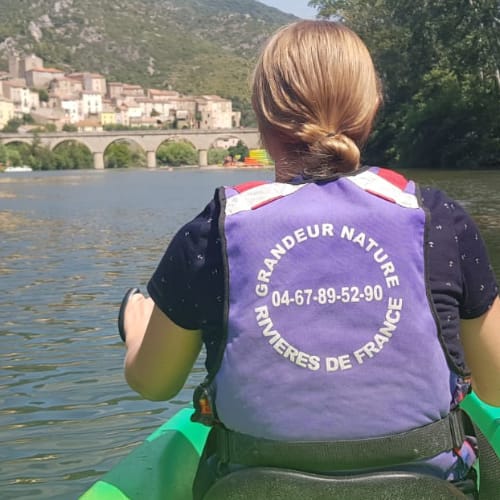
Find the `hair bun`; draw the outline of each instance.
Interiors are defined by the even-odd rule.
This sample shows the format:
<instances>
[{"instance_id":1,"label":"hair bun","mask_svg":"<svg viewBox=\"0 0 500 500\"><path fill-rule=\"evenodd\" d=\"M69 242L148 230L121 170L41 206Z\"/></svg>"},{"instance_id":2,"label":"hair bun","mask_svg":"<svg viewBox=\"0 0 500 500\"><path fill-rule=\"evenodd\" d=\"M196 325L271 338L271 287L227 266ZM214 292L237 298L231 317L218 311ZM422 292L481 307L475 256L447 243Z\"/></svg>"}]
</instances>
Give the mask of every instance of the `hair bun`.
<instances>
[{"instance_id":1,"label":"hair bun","mask_svg":"<svg viewBox=\"0 0 500 500\"><path fill-rule=\"evenodd\" d=\"M346 173L352 171L358 167L360 162L360 150L354 141L346 135L342 133L331 132L321 136L309 145L309 150L312 155L317 157L324 158L333 167L335 171Z\"/></svg>"}]
</instances>

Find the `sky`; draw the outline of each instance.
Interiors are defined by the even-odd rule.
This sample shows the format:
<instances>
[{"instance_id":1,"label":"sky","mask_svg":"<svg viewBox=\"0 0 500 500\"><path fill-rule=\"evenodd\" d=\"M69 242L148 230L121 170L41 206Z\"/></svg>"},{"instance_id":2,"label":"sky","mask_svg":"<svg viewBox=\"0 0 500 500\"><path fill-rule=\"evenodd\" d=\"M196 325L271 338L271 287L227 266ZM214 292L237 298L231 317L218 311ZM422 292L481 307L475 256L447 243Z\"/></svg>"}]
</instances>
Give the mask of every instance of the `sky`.
<instances>
[{"instance_id":1,"label":"sky","mask_svg":"<svg viewBox=\"0 0 500 500\"><path fill-rule=\"evenodd\" d=\"M298 17L311 19L315 17L316 10L308 6L308 0L259 0L260 2L273 7L277 8L282 11L296 15Z\"/></svg>"}]
</instances>

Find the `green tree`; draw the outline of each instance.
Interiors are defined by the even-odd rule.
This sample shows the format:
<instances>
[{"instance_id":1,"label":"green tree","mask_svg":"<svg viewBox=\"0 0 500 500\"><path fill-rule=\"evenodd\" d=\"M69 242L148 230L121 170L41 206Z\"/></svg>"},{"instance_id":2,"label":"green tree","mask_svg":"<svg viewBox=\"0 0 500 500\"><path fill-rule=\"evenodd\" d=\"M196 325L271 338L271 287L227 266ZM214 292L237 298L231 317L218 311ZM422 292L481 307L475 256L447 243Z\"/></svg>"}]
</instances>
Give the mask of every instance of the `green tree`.
<instances>
[{"instance_id":1,"label":"green tree","mask_svg":"<svg viewBox=\"0 0 500 500\"><path fill-rule=\"evenodd\" d=\"M57 126L53 123L47 123L42 125L31 131L34 132L40 133L49 132L56 132L57 130Z\"/></svg>"},{"instance_id":2,"label":"green tree","mask_svg":"<svg viewBox=\"0 0 500 500\"><path fill-rule=\"evenodd\" d=\"M500 125L500 113L491 113L492 108L497 110L500 97L500 4L498 0L471 0L459 2L455 0L425 0L418 2L407 0L311 0L309 5L318 8L320 16L338 18L354 29L368 45L383 81L385 102L366 152L369 162L405 164L433 167L472 166L492 166L494 157L500 158L500 151L497 138Z\"/></svg>"},{"instance_id":3,"label":"green tree","mask_svg":"<svg viewBox=\"0 0 500 500\"><path fill-rule=\"evenodd\" d=\"M105 153L105 168L124 168L128 167L132 165L132 153L130 147L127 143L123 142L115 142L108 147Z\"/></svg>"},{"instance_id":4,"label":"green tree","mask_svg":"<svg viewBox=\"0 0 500 500\"><path fill-rule=\"evenodd\" d=\"M82 144L80 144L76 141L67 141L57 146L54 151L55 159L55 169L88 169L93 168L93 159L92 154L88 148Z\"/></svg>"},{"instance_id":5,"label":"green tree","mask_svg":"<svg viewBox=\"0 0 500 500\"><path fill-rule=\"evenodd\" d=\"M76 132L78 131L78 127L76 125L72 124L65 123L62 127L62 131L67 132Z\"/></svg>"},{"instance_id":6,"label":"green tree","mask_svg":"<svg viewBox=\"0 0 500 500\"><path fill-rule=\"evenodd\" d=\"M257 123L255 114L252 108L249 97L233 96L231 98L233 110L241 112L241 126L246 127L256 127Z\"/></svg>"},{"instance_id":7,"label":"green tree","mask_svg":"<svg viewBox=\"0 0 500 500\"><path fill-rule=\"evenodd\" d=\"M221 148L213 148L209 150L208 151L208 163L211 165L222 164L229 153L228 153L227 149Z\"/></svg>"},{"instance_id":8,"label":"green tree","mask_svg":"<svg viewBox=\"0 0 500 500\"><path fill-rule=\"evenodd\" d=\"M160 163L164 165L178 166L183 165L196 165L198 162L198 157L196 149L190 144L186 142L169 142L160 146L157 152L157 158Z\"/></svg>"},{"instance_id":9,"label":"green tree","mask_svg":"<svg viewBox=\"0 0 500 500\"><path fill-rule=\"evenodd\" d=\"M243 161L249 154L249 150L247 146L240 140L237 144L238 145L234 146L228 148L228 152L233 158L237 158L241 161Z\"/></svg>"},{"instance_id":10,"label":"green tree","mask_svg":"<svg viewBox=\"0 0 500 500\"><path fill-rule=\"evenodd\" d=\"M22 120L23 124L34 124L35 122L35 121L32 115L28 113L24 113L22 116Z\"/></svg>"},{"instance_id":11,"label":"green tree","mask_svg":"<svg viewBox=\"0 0 500 500\"><path fill-rule=\"evenodd\" d=\"M49 95L47 90L43 88L44 89L39 89L37 90L39 97L40 102L43 102L48 103L49 101Z\"/></svg>"},{"instance_id":12,"label":"green tree","mask_svg":"<svg viewBox=\"0 0 500 500\"><path fill-rule=\"evenodd\" d=\"M9 120L8 121L2 130L5 133L17 133L19 128L23 123L21 119L15 118L13 118Z\"/></svg>"},{"instance_id":13,"label":"green tree","mask_svg":"<svg viewBox=\"0 0 500 500\"><path fill-rule=\"evenodd\" d=\"M0 144L0 164L5 165L7 162L7 151L6 146L1 143Z\"/></svg>"},{"instance_id":14,"label":"green tree","mask_svg":"<svg viewBox=\"0 0 500 500\"><path fill-rule=\"evenodd\" d=\"M8 159L11 164L16 166L21 165L27 165L31 166L31 156L32 158L31 146L25 143L17 142L19 143L10 143L6 146L8 154Z\"/></svg>"},{"instance_id":15,"label":"green tree","mask_svg":"<svg viewBox=\"0 0 500 500\"><path fill-rule=\"evenodd\" d=\"M20 142L13 143L6 144L8 160L11 164L16 166L21 165L26 165L31 166L34 162L33 158L32 145Z\"/></svg>"},{"instance_id":16,"label":"green tree","mask_svg":"<svg viewBox=\"0 0 500 500\"><path fill-rule=\"evenodd\" d=\"M50 149L42 144L39 136L35 132L32 142L27 151L28 156L23 163L31 166L35 170L52 170L56 168L55 154Z\"/></svg>"},{"instance_id":17,"label":"green tree","mask_svg":"<svg viewBox=\"0 0 500 500\"><path fill-rule=\"evenodd\" d=\"M107 168L145 167L146 162L145 153L135 145L129 143L125 141L113 142L107 149L104 156L105 166Z\"/></svg>"},{"instance_id":18,"label":"green tree","mask_svg":"<svg viewBox=\"0 0 500 500\"><path fill-rule=\"evenodd\" d=\"M7 163L8 163L13 166L20 166L23 164L19 150L9 145L6 147L7 157Z\"/></svg>"},{"instance_id":19,"label":"green tree","mask_svg":"<svg viewBox=\"0 0 500 500\"><path fill-rule=\"evenodd\" d=\"M35 153L30 161L32 168L36 170L54 170L56 167L56 161L54 153L46 146L39 146Z\"/></svg>"},{"instance_id":20,"label":"green tree","mask_svg":"<svg viewBox=\"0 0 500 500\"><path fill-rule=\"evenodd\" d=\"M139 167L146 167L146 157L143 151L139 148L132 148L132 166Z\"/></svg>"},{"instance_id":21,"label":"green tree","mask_svg":"<svg viewBox=\"0 0 500 500\"><path fill-rule=\"evenodd\" d=\"M195 119L197 126L197 128L201 128L202 114L201 112L197 110L195 114Z\"/></svg>"},{"instance_id":22,"label":"green tree","mask_svg":"<svg viewBox=\"0 0 500 500\"><path fill-rule=\"evenodd\" d=\"M103 126L103 130L108 131L115 131L128 130L132 130L130 129L132 128L122 124L106 124Z\"/></svg>"}]
</instances>

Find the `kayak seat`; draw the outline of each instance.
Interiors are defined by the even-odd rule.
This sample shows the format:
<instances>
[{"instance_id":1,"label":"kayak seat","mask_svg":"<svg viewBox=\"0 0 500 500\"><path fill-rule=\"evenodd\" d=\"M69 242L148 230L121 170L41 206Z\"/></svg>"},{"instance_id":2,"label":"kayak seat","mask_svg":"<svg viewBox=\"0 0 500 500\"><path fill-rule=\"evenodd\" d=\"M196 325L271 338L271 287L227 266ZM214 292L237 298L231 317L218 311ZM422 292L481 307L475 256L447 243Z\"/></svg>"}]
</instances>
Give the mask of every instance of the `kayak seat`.
<instances>
[{"instance_id":1,"label":"kayak seat","mask_svg":"<svg viewBox=\"0 0 500 500\"><path fill-rule=\"evenodd\" d=\"M449 482L429 475L406 472L394 472L374 473L344 476L328 476L285 469L262 467L252 467L234 471L220 478L206 493L202 500L308 500L364 500L368 499L385 500L438 500L465 499L469 498Z\"/></svg>"}]
</instances>

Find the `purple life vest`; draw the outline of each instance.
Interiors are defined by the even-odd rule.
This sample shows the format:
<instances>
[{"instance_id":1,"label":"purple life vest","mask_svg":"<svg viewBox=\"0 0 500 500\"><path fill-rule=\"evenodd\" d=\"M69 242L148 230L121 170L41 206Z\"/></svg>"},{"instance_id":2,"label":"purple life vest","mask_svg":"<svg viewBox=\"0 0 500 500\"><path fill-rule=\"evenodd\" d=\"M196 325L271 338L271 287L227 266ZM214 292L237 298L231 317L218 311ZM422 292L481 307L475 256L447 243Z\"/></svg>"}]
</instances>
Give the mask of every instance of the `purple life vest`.
<instances>
[{"instance_id":1,"label":"purple life vest","mask_svg":"<svg viewBox=\"0 0 500 500\"><path fill-rule=\"evenodd\" d=\"M220 366L214 378L215 404L218 418L229 429L257 437L277 440L312 441L359 439L403 432L437 421L449 414L451 401L450 372L440 341L437 322L427 286L425 254L426 213L420 205L415 184L390 171L372 168L331 181L300 184L267 183L241 191L225 187L225 201L222 207L228 285L227 302L227 340ZM448 468L457 460L444 453L448 456L443 467Z\"/></svg>"}]
</instances>

